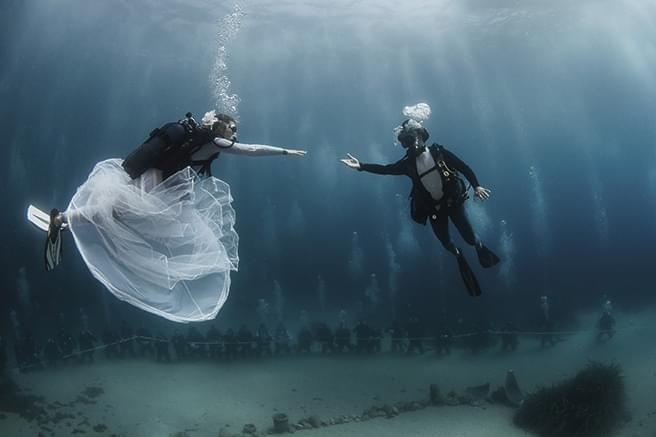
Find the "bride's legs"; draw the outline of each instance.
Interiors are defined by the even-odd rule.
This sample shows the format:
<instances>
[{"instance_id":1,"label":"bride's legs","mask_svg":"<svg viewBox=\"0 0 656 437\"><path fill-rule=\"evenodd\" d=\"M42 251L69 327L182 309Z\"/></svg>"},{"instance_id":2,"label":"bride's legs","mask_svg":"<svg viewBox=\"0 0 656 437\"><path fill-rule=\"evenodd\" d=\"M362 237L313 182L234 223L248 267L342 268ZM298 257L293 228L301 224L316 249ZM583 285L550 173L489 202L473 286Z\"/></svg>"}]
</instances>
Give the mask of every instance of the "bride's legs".
<instances>
[{"instance_id":1,"label":"bride's legs","mask_svg":"<svg viewBox=\"0 0 656 437\"><path fill-rule=\"evenodd\" d=\"M77 209L70 209L66 211L59 212L55 215L51 217L52 223L55 227L61 227L65 228L70 225L71 221L78 222L88 222L90 219L85 218L85 214L87 214L94 209L87 207Z\"/></svg>"},{"instance_id":2,"label":"bride's legs","mask_svg":"<svg viewBox=\"0 0 656 437\"><path fill-rule=\"evenodd\" d=\"M62 227L64 223L68 223L67 215L63 212L61 212L52 218L53 225L58 228Z\"/></svg>"}]
</instances>

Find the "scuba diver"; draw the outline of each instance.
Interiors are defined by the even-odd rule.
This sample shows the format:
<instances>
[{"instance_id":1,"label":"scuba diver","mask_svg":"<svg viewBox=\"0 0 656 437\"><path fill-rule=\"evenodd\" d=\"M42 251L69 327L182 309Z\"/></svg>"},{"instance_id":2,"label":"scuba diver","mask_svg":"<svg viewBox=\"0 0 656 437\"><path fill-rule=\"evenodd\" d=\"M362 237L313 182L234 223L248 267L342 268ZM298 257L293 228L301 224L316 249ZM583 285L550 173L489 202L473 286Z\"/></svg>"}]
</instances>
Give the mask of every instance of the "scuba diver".
<instances>
[{"instance_id":1,"label":"scuba diver","mask_svg":"<svg viewBox=\"0 0 656 437\"><path fill-rule=\"evenodd\" d=\"M312 333L307 325L303 325L300 330L298 335L297 342L297 354L307 354L311 353L314 339Z\"/></svg>"},{"instance_id":2,"label":"scuba diver","mask_svg":"<svg viewBox=\"0 0 656 437\"><path fill-rule=\"evenodd\" d=\"M330 327L324 322L321 322L316 325L315 330L316 339L320 346L321 354L334 353L335 351L335 337Z\"/></svg>"},{"instance_id":3,"label":"scuba diver","mask_svg":"<svg viewBox=\"0 0 656 437\"><path fill-rule=\"evenodd\" d=\"M171 342L175 351L177 360L180 361L186 359L187 355L186 350L186 341L183 335L179 329L176 329L171 339Z\"/></svg>"},{"instance_id":4,"label":"scuba diver","mask_svg":"<svg viewBox=\"0 0 656 437\"><path fill-rule=\"evenodd\" d=\"M237 121L231 116L209 111L198 124L190 113L177 122L167 123L151 132L148 138L123 160L109 159L96 164L88 179L77 190L65 211L54 209L48 214L30 205L28 212L28 220L47 233L45 252L46 271L53 270L62 258L62 231L68 229L73 235L76 245L93 276L118 298L146 311L177 322L213 320L226 300L230 289L230 272L238 269L238 236L234 228L235 218L229 184L211 175L211 164L221 154L256 156L277 155L304 156L306 151L237 142Z\"/></svg>"},{"instance_id":5,"label":"scuba diver","mask_svg":"<svg viewBox=\"0 0 656 437\"><path fill-rule=\"evenodd\" d=\"M555 324L553 319L551 316L551 305L549 297L545 295L540 297L540 328L542 332L541 335L541 348L548 346L553 347L561 340L553 332L555 328Z\"/></svg>"},{"instance_id":6,"label":"scuba diver","mask_svg":"<svg viewBox=\"0 0 656 437\"><path fill-rule=\"evenodd\" d=\"M119 354L122 359L128 356L132 358L136 358L136 354L134 348L134 333L132 327L124 320L122 320L120 328L120 333Z\"/></svg>"},{"instance_id":7,"label":"scuba diver","mask_svg":"<svg viewBox=\"0 0 656 437\"><path fill-rule=\"evenodd\" d=\"M272 355L272 350L271 345L273 340L265 324L261 323L258 328L256 335L256 354L259 359L265 355L271 357Z\"/></svg>"},{"instance_id":8,"label":"scuba diver","mask_svg":"<svg viewBox=\"0 0 656 437\"><path fill-rule=\"evenodd\" d=\"M168 338L160 331L157 333L155 346L156 352L156 360L159 364L159 362L164 362L171 363L171 357L169 351L169 345L170 343Z\"/></svg>"},{"instance_id":9,"label":"scuba diver","mask_svg":"<svg viewBox=\"0 0 656 437\"><path fill-rule=\"evenodd\" d=\"M233 329L229 328L226 332L223 338L224 346L224 356L228 361L235 360L238 356L238 348L239 346L237 338Z\"/></svg>"},{"instance_id":10,"label":"scuba diver","mask_svg":"<svg viewBox=\"0 0 656 437\"><path fill-rule=\"evenodd\" d=\"M76 345L73 337L67 329L62 325L58 332L57 337L57 345L61 353L61 357L64 363L68 363L75 360L74 350Z\"/></svg>"},{"instance_id":11,"label":"scuba diver","mask_svg":"<svg viewBox=\"0 0 656 437\"><path fill-rule=\"evenodd\" d=\"M5 342L4 338L0 335L0 375L1 377L4 373L8 359L7 355Z\"/></svg>"},{"instance_id":12,"label":"scuba diver","mask_svg":"<svg viewBox=\"0 0 656 437\"><path fill-rule=\"evenodd\" d=\"M335 348L337 352L348 352L352 349L351 338L351 332L346 325L343 320L335 331Z\"/></svg>"},{"instance_id":13,"label":"scuba diver","mask_svg":"<svg viewBox=\"0 0 656 437\"><path fill-rule=\"evenodd\" d=\"M254 336L250 329L245 325L247 324L242 324L237 332L237 340L239 344L239 353L242 358L247 358L252 357L254 350Z\"/></svg>"},{"instance_id":14,"label":"scuba diver","mask_svg":"<svg viewBox=\"0 0 656 437\"><path fill-rule=\"evenodd\" d=\"M290 339L289 333L285 325L281 322L279 322L276 328L274 336L275 343L274 346L274 355L278 356L291 354Z\"/></svg>"},{"instance_id":15,"label":"scuba diver","mask_svg":"<svg viewBox=\"0 0 656 437\"><path fill-rule=\"evenodd\" d=\"M97 340L96 336L88 329L84 329L78 337L79 352L79 356L78 360L81 364L87 362L90 364L94 362L94 347Z\"/></svg>"},{"instance_id":16,"label":"scuba diver","mask_svg":"<svg viewBox=\"0 0 656 437\"><path fill-rule=\"evenodd\" d=\"M501 350L505 352L512 352L516 350L519 342L518 339L518 329L516 325L513 321L509 321L505 323L503 330L505 332L501 336Z\"/></svg>"},{"instance_id":17,"label":"scuba diver","mask_svg":"<svg viewBox=\"0 0 656 437\"><path fill-rule=\"evenodd\" d=\"M399 353L404 351L404 336L405 334L404 329L400 322L395 318L390 326L387 331L390 335L391 341L391 351L394 352L399 352Z\"/></svg>"},{"instance_id":18,"label":"scuba diver","mask_svg":"<svg viewBox=\"0 0 656 437\"><path fill-rule=\"evenodd\" d=\"M138 348L138 355L142 357L154 355L155 351L154 344L153 346L152 336L147 327L142 323L140 327L136 331L136 341Z\"/></svg>"},{"instance_id":19,"label":"scuba diver","mask_svg":"<svg viewBox=\"0 0 656 437\"><path fill-rule=\"evenodd\" d=\"M420 354L424 355L424 344L423 342L425 333L425 329L423 324L417 316L411 316L408 321L406 327L407 338L408 340L408 345L406 350L406 354L409 355L413 354L416 349Z\"/></svg>"},{"instance_id":20,"label":"scuba diver","mask_svg":"<svg viewBox=\"0 0 656 437\"><path fill-rule=\"evenodd\" d=\"M371 328L369 326L364 320L359 320L353 330L354 335L356 340L355 349L357 353L366 353L369 349L369 343L372 336Z\"/></svg>"},{"instance_id":21,"label":"scuba diver","mask_svg":"<svg viewBox=\"0 0 656 437\"><path fill-rule=\"evenodd\" d=\"M190 358L197 358L195 357L205 358L206 354L206 347L205 340L199 330L194 326L189 326L186 339L187 351L187 356Z\"/></svg>"},{"instance_id":22,"label":"scuba diver","mask_svg":"<svg viewBox=\"0 0 656 437\"><path fill-rule=\"evenodd\" d=\"M209 357L215 359L220 358L221 354L221 349L222 333L216 327L216 325L212 325L206 334L206 341L209 345Z\"/></svg>"},{"instance_id":23,"label":"scuba diver","mask_svg":"<svg viewBox=\"0 0 656 437\"><path fill-rule=\"evenodd\" d=\"M606 340L610 340L615 334L615 329L616 321L612 314L612 302L607 298L604 303L603 310L602 314L597 323L598 332L597 337L597 342L600 343Z\"/></svg>"},{"instance_id":24,"label":"scuba diver","mask_svg":"<svg viewBox=\"0 0 656 437\"><path fill-rule=\"evenodd\" d=\"M437 328L436 332L435 343L435 351L437 355L441 356L450 354L453 341L453 334L448 326L444 323L440 323Z\"/></svg>"},{"instance_id":25,"label":"scuba diver","mask_svg":"<svg viewBox=\"0 0 656 437\"><path fill-rule=\"evenodd\" d=\"M474 196L483 201L489 199L491 191L481 185L472 169L453 153L437 143L427 146L426 142L429 138L429 132L420 124L430 116L430 107L423 102L412 107L405 107L403 111L405 116L410 117L394 130L396 139L406 151L405 157L395 163L386 165L361 163L357 158L350 154L340 161L350 168L381 175L405 175L411 178L412 182L410 209L412 220L424 225L429 219L433 231L444 247L456 257L462 278L470 295L479 296L481 291L478 281L468 264L461 249L455 245L449 235L449 218L466 242L476 248L479 261L482 267L487 268L494 266L501 260L484 245L475 233L465 213L464 203L468 196L468 189L458 174L463 174L474 190Z\"/></svg>"},{"instance_id":26,"label":"scuba diver","mask_svg":"<svg viewBox=\"0 0 656 437\"><path fill-rule=\"evenodd\" d=\"M61 352L58 348L57 343L53 337L47 337L46 344L43 348L43 357L48 367L53 368L57 367L58 363L61 358Z\"/></svg>"},{"instance_id":27,"label":"scuba diver","mask_svg":"<svg viewBox=\"0 0 656 437\"><path fill-rule=\"evenodd\" d=\"M118 345L119 337L117 332L108 327L103 331L102 337L102 341L104 348L105 359L109 359L120 358L119 350Z\"/></svg>"}]
</instances>

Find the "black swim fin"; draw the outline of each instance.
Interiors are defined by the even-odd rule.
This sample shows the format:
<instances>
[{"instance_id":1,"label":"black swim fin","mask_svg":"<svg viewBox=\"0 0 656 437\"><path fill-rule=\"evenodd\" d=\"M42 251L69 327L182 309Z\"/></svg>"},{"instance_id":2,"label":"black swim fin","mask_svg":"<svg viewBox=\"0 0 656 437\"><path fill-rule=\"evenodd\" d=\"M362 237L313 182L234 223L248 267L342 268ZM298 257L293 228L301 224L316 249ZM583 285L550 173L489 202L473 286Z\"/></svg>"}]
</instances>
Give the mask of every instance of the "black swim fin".
<instances>
[{"instance_id":1,"label":"black swim fin","mask_svg":"<svg viewBox=\"0 0 656 437\"><path fill-rule=\"evenodd\" d=\"M460 272L462 278L466 286L468 293L473 297L477 297L481 295L481 290L478 281L470 267L461 251L459 249L457 257L458 265Z\"/></svg>"},{"instance_id":2,"label":"black swim fin","mask_svg":"<svg viewBox=\"0 0 656 437\"><path fill-rule=\"evenodd\" d=\"M47 237L45 244L45 265L46 271L52 271L61 261L63 252L62 245L62 237L61 239L62 226L55 225L55 218L59 215L59 211L57 209L53 209L50 213L50 222Z\"/></svg>"},{"instance_id":3,"label":"black swim fin","mask_svg":"<svg viewBox=\"0 0 656 437\"><path fill-rule=\"evenodd\" d=\"M482 244L476 245L476 249L479 261L482 267L487 268L493 267L500 262L499 257L491 251L491 250L481 243Z\"/></svg>"}]
</instances>

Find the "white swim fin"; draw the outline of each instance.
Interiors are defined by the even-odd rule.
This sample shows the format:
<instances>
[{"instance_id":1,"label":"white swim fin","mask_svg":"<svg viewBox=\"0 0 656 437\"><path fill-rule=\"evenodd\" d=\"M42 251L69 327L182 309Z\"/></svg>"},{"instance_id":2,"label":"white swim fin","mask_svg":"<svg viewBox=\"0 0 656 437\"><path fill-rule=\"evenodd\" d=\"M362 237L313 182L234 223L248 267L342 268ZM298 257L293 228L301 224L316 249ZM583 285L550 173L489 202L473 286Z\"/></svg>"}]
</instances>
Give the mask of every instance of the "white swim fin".
<instances>
[{"instance_id":1,"label":"white swim fin","mask_svg":"<svg viewBox=\"0 0 656 437\"><path fill-rule=\"evenodd\" d=\"M45 232L48 232L50 223L50 215L45 212L40 210L33 205L29 205L27 212L27 217L28 221L35 225L36 227Z\"/></svg>"}]
</instances>

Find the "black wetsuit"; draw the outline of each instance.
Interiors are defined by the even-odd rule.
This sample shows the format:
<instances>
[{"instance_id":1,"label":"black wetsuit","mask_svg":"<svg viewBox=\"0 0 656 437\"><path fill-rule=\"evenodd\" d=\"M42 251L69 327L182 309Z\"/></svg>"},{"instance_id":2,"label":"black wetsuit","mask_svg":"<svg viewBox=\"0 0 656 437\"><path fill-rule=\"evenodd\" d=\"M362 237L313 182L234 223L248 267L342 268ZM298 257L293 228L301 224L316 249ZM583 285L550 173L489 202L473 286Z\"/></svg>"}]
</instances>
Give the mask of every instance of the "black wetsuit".
<instances>
[{"instance_id":1,"label":"black wetsuit","mask_svg":"<svg viewBox=\"0 0 656 437\"><path fill-rule=\"evenodd\" d=\"M150 357L154 354L154 348L152 340L150 338L152 337L150 332L147 328L143 327L138 328L136 332L137 337L136 341L139 348L139 355L143 357L147 355Z\"/></svg>"},{"instance_id":2,"label":"black wetsuit","mask_svg":"<svg viewBox=\"0 0 656 437\"><path fill-rule=\"evenodd\" d=\"M94 346L97 341L97 339L93 333L89 330L85 330L81 332L78 338L78 343L80 351L79 362L85 362L94 363Z\"/></svg>"},{"instance_id":3,"label":"black wetsuit","mask_svg":"<svg viewBox=\"0 0 656 437\"><path fill-rule=\"evenodd\" d=\"M156 358L157 362L171 362L171 357L169 351L169 346L170 342L169 342L168 338L161 333L158 333L157 340L155 344L156 354Z\"/></svg>"},{"instance_id":4,"label":"black wetsuit","mask_svg":"<svg viewBox=\"0 0 656 437\"><path fill-rule=\"evenodd\" d=\"M4 372L6 366L7 360L7 358L6 347L4 339L0 336L0 377Z\"/></svg>"},{"instance_id":5,"label":"black wetsuit","mask_svg":"<svg viewBox=\"0 0 656 437\"><path fill-rule=\"evenodd\" d=\"M335 347L338 352L350 351L352 347L351 344L351 333L349 329L342 323L336 330L335 335Z\"/></svg>"},{"instance_id":6,"label":"black wetsuit","mask_svg":"<svg viewBox=\"0 0 656 437\"><path fill-rule=\"evenodd\" d=\"M614 327L616 322L614 318L608 312L604 312L598 322L598 329L599 331L597 337L597 341L602 341L605 335L609 339L613 337L615 332Z\"/></svg>"},{"instance_id":7,"label":"black wetsuit","mask_svg":"<svg viewBox=\"0 0 656 437\"><path fill-rule=\"evenodd\" d=\"M182 360L187 357L186 348L186 341L184 337L181 332L176 330L171 338L171 342L176 353L177 360Z\"/></svg>"},{"instance_id":8,"label":"black wetsuit","mask_svg":"<svg viewBox=\"0 0 656 437\"><path fill-rule=\"evenodd\" d=\"M222 335L220 331L213 325L209 330L206 335L206 341L213 344L209 344L209 354L210 358L214 358L216 359L220 358L221 354L221 347Z\"/></svg>"},{"instance_id":9,"label":"black wetsuit","mask_svg":"<svg viewBox=\"0 0 656 437\"><path fill-rule=\"evenodd\" d=\"M125 323L122 323L120 330L121 341L120 346L120 355L122 358L128 355L133 358L137 357L136 356L133 343L134 339L134 333L131 327Z\"/></svg>"},{"instance_id":10,"label":"black wetsuit","mask_svg":"<svg viewBox=\"0 0 656 437\"><path fill-rule=\"evenodd\" d=\"M311 331L307 327L303 327L300 331L298 336L297 351L299 354L303 353L307 353L307 354L311 353L312 347L313 337Z\"/></svg>"},{"instance_id":11,"label":"black wetsuit","mask_svg":"<svg viewBox=\"0 0 656 437\"><path fill-rule=\"evenodd\" d=\"M106 330L102 335L102 341L105 347L105 356L107 359L120 358L118 343L119 337L115 331L110 330Z\"/></svg>"},{"instance_id":12,"label":"black wetsuit","mask_svg":"<svg viewBox=\"0 0 656 437\"><path fill-rule=\"evenodd\" d=\"M61 329L59 333L57 338L58 346L62 354L62 358L64 362L68 362L74 359L73 353L75 346L75 342L72 336L65 329Z\"/></svg>"},{"instance_id":13,"label":"black wetsuit","mask_svg":"<svg viewBox=\"0 0 656 437\"><path fill-rule=\"evenodd\" d=\"M272 347L271 349L272 338L264 324L261 324L257 331L256 338L256 353L259 358L265 355L272 356Z\"/></svg>"},{"instance_id":14,"label":"black wetsuit","mask_svg":"<svg viewBox=\"0 0 656 437\"><path fill-rule=\"evenodd\" d=\"M416 164L416 156L409 152L403 158L395 163L385 165L361 163L359 170L382 175L405 175L411 178L413 184L411 194L411 213L413 220L421 224L425 224L428 218L435 234L446 249L455 254L456 248L449 234L448 225L448 219L450 218L466 242L471 245L477 244L478 240L466 215L463 204L465 194L455 180L447 183L443 180L444 194L440 200L435 200L424 186L419 175ZM453 153L435 143L431 148L434 157L439 152L442 159L448 168L462 174L474 188L480 185L476 176L472 169ZM435 171L440 171L436 164ZM439 210L435 209L439 204Z\"/></svg>"},{"instance_id":15,"label":"black wetsuit","mask_svg":"<svg viewBox=\"0 0 656 437\"><path fill-rule=\"evenodd\" d=\"M290 354L291 350L289 342L290 342L290 337L288 332L284 325L280 324L276 327L275 336L275 347L274 351L275 355Z\"/></svg>"},{"instance_id":16,"label":"black wetsuit","mask_svg":"<svg viewBox=\"0 0 656 437\"><path fill-rule=\"evenodd\" d=\"M54 338L49 338L46 342L44 349L44 357L49 368L50 367L57 367L58 363L61 358L61 352Z\"/></svg>"}]
</instances>

